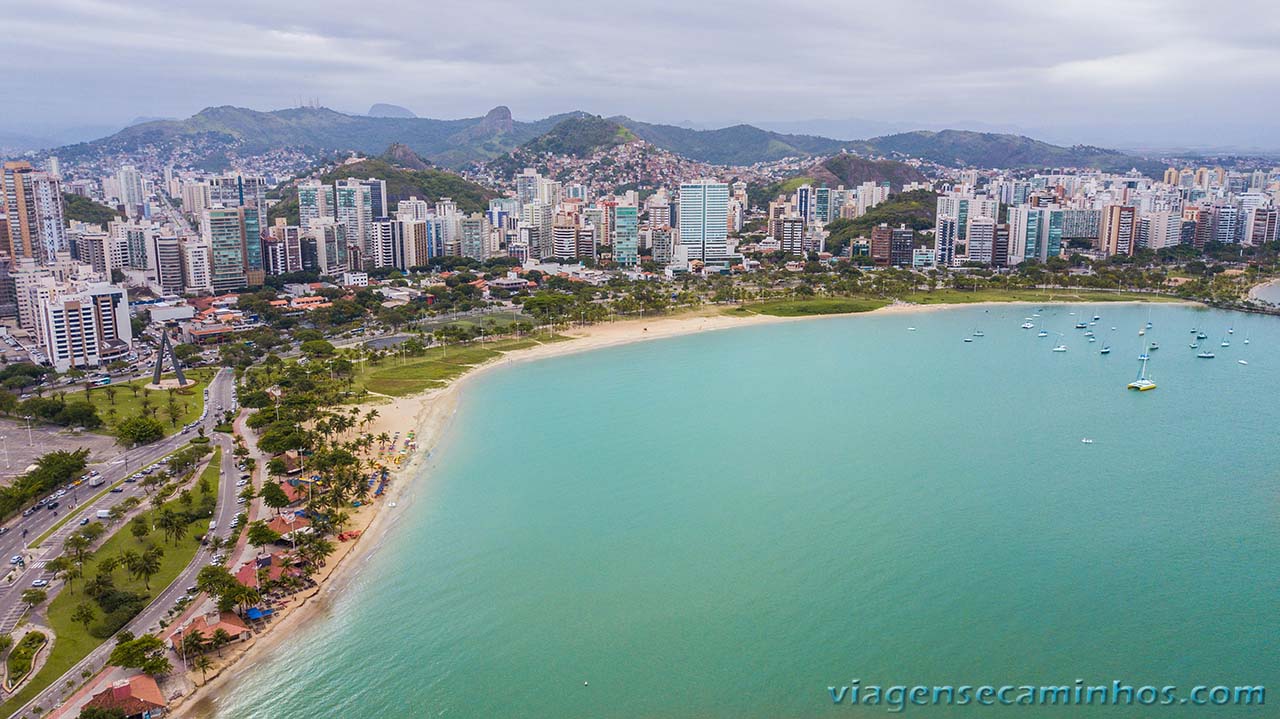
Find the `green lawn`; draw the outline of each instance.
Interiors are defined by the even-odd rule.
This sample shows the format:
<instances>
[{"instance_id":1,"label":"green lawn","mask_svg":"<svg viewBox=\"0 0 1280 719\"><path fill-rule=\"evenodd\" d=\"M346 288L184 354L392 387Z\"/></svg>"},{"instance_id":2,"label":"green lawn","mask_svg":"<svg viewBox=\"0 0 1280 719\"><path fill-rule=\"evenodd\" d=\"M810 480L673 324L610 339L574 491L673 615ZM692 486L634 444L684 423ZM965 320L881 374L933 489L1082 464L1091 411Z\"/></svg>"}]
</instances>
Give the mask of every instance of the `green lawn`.
<instances>
[{"instance_id":1,"label":"green lawn","mask_svg":"<svg viewBox=\"0 0 1280 719\"><path fill-rule=\"evenodd\" d=\"M168 412L169 390L146 390L149 379L92 388L87 397L96 408L104 423L100 431L107 434L114 434L114 427L117 422L143 413L143 402L149 402L149 410L154 412L153 416L164 424L167 433L171 434L199 417L203 407L202 391L210 382L216 370L209 368L198 368L184 371L185 376L196 384L173 392L178 414L172 418ZM69 399L84 398L85 392L82 386L77 392L67 394ZM114 387L114 399L107 387Z\"/></svg>"},{"instance_id":2,"label":"green lawn","mask_svg":"<svg viewBox=\"0 0 1280 719\"><path fill-rule=\"evenodd\" d=\"M423 355L402 360L392 357L385 358L375 365L365 362L358 372L354 383L357 388L392 396L405 396L443 385L474 367L505 352L533 347L545 341L555 341L559 336L552 335L545 339L523 338L428 349Z\"/></svg>"},{"instance_id":3,"label":"green lawn","mask_svg":"<svg viewBox=\"0 0 1280 719\"><path fill-rule=\"evenodd\" d=\"M744 305L728 310L726 314L734 315L761 314L783 317L791 317L858 313L871 311L885 306L889 303L885 300L870 298L836 298L822 298L769 301Z\"/></svg>"},{"instance_id":4,"label":"green lawn","mask_svg":"<svg viewBox=\"0 0 1280 719\"><path fill-rule=\"evenodd\" d=\"M0 707L0 716L7 716L39 693L103 642L89 634L83 625L72 620L71 616L78 604L86 600L80 589L82 580L78 580L74 592L64 588L46 608L47 623L57 637L48 659L37 675ZM134 580L121 568L112 574L118 589L146 594L151 600L167 587L190 562L201 546L196 538L207 530L209 518L201 518L190 523L186 537L175 544L166 540L162 532L154 532L141 540L134 537L125 523L115 528L116 532L85 562L84 573L86 578L94 576L98 558L118 555L127 550L140 551L153 541L163 546L165 551L159 572L150 578L150 590L142 579ZM221 448L215 448L201 477L209 480L210 496L217 499ZM199 490L198 480L192 488L194 502L198 504L204 495ZM177 509L182 507L176 497L163 506ZM141 515L150 518L158 510L148 510Z\"/></svg>"}]
</instances>

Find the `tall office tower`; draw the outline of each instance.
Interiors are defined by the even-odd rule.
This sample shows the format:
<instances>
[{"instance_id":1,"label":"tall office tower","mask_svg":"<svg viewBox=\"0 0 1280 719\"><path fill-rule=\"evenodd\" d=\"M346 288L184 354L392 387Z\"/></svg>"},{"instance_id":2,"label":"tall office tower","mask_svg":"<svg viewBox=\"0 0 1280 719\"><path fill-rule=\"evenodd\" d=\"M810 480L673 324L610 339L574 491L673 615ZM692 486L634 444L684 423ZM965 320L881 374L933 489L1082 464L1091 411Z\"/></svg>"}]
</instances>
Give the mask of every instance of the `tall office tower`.
<instances>
[{"instance_id":1,"label":"tall office tower","mask_svg":"<svg viewBox=\"0 0 1280 719\"><path fill-rule=\"evenodd\" d=\"M970 217L985 217L996 219L999 213L999 200L958 192L950 192L938 197L935 217L937 225L941 228L943 217L950 218L953 222L953 234L945 238L946 242L942 241L941 235L936 245L937 263L945 266L954 265L958 246L964 246L967 242L967 233Z\"/></svg>"},{"instance_id":2,"label":"tall office tower","mask_svg":"<svg viewBox=\"0 0 1280 719\"><path fill-rule=\"evenodd\" d=\"M613 259L616 264L622 267L634 267L639 264L639 231L638 208L634 206L620 206L615 209L614 236L613 241Z\"/></svg>"},{"instance_id":3,"label":"tall office tower","mask_svg":"<svg viewBox=\"0 0 1280 719\"><path fill-rule=\"evenodd\" d=\"M1100 239L1100 248L1107 256L1120 255L1131 256L1137 248L1137 239L1138 225L1135 207L1124 205L1109 205L1104 209Z\"/></svg>"},{"instance_id":4,"label":"tall office tower","mask_svg":"<svg viewBox=\"0 0 1280 719\"><path fill-rule=\"evenodd\" d=\"M146 199L142 175L133 165L123 165L117 172L116 180L119 186L119 200L124 206L128 215L133 218L140 215L139 209Z\"/></svg>"},{"instance_id":5,"label":"tall office tower","mask_svg":"<svg viewBox=\"0 0 1280 719\"><path fill-rule=\"evenodd\" d=\"M1009 240L1007 264L1011 266L1020 264L1025 261L1044 261L1048 255L1047 244L1044 238L1046 233L1045 210L1027 205L1016 205L1008 207L1007 220L1009 227Z\"/></svg>"},{"instance_id":6,"label":"tall office tower","mask_svg":"<svg viewBox=\"0 0 1280 719\"><path fill-rule=\"evenodd\" d=\"M522 206L526 205L537 200L539 184L541 177L533 168L525 168L521 174L515 176L516 198Z\"/></svg>"},{"instance_id":7,"label":"tall office tower","mask_svg":"<svg viewBox=\"0 0 1280 719\"><path fill-rule=\"evenodd\" d=\"M347 253L351 257L347 260L353 270L367 269L372 267L371 249L373 242L373 222L372 201L368 186L355 179L342 179L335 182L335 219L345 227L345 236L348 247Z\"/></svg>"},{"instance_id":8,"label":"tall office tower","mask_svg":"<svg viewBox=\"0 0 1280 719\"><path fill-rule=\"evenodd\" d=\"M267 275L276 275L302 271L301 253L301 237L304 231L300 226L288 225L284 218L276 218L263 244L264 270Z\"/></svg>"},{"instance_id":9,"label":"tall office tower","mask_svg":"<svg viewBox=\"0 0 1280 719\"><path fill-rule=\"evenodd\" d=\"M782 252L795 255L801 255L804 251L804 242L806 225L804 219L796 214L780 218L776 223L776 232L773 236L778 243Z\"/></svg>"},{"instance_id":10,"label":"tall office tower","mask_svg":"<svg viewBox=\"0 0 1280 719\"><path fill-rule=\"evenodd\" d=\"M1179 181L1180 173L1176 167L1168 167L1164 173L1163 182L1170 185L1177 185Z\"/></svg>"},{"instance_id":11,"label":"tall office tower","mask_svg":"<svg viewBox=\"0 0 1280 719\"><path fill-rule=\"evenodd\" d=\"M215 207L206 211L202 220L201 235L210 248L210 279L213 291L219 293L243 289L251 285L261 285L263 278L261 239L261 228L256 207Z\"/></svg>"},{"instance_id":12,"label":"tall office tower","mask_svg":"<svg viewBox=\"0 0 1280 719\"><path fill-rule=\"evenodd\" d=\"M577 258L578 244L578 227L576 219L573 215L562 213L555 214L551 235L552 253L547 256L565 260Z\"/></svg>"},{"instance_id":13,"label":"tall office tower","mask_svg":"<svg viewBox=\"0 0 1280 719\"><path fill-rule=\"evenodd\" d=\"M426 266L430 263L431 255L429 236L429 229L430 223L426 220L413 218L408 214L404 214L397 217L398 229L396 236L398 243L393 250L393 258L395 266L403 271L407 271L414 267Z\"/></svg>"},{"instance_id":14,"label":"tall office tower","mask_svg":"<svg viewBox=\"0 0 1280 719\"><path fill-rule=\"evenodd\" d=\"M399 267L396 263L397 245L402 246L402 239L398 236L401 228L399 221L389 217L375 217L373 224L373 242L370 248L370 268Z\"/></svg>"},{"instance_id":15,"label":"tall office tower","mask_svg":"<svg viewBox=\"0 0 1280 719\"><path fill-rule=\"evenodd\" d=\"M208 180L209 190L209 199L211 206L220 204L226 207L234 207L252 205L262 208L266 208L265 193L268 186L264 177L246 176L238 173L233 175L212 178Z\"/></svg>"},{"instance_id":16,"label":"tall office tower","mask_svg":"<svg viewBox=\"0 0 1280 719\"><path fill-rule=\"evenodd\" d=\"M793 202L798 216L806 223L812 222L814 218L814 188L806 184L797 188L793 196L794 200Z\"/></svg>"},{"instance_id":17,"label":"tall office tower","mask_svg":"<svg viewBox=\"0 0 1280 719\"><path fill-rule=\"evenodd\" d=\"M153 236L151 241L153 248L150 254L155 258L155 284L161 294L181 294L183 287L183 272L182 251L178 236Z\"/></svg>"},{"instance_id":18,"label":"tall office tower","mask_svg":"<svg viewBox=\"0 0 1280 719\"><path fill-rule=\"evenodd\" d=\"M1141 218L1139 230L1139 245L1150 249L1157 250L1178 245L1182 239L1182 227L1183 221L1180 213L1165 211L1151 213Z\"/></svg>"},{"instance_id":19,"label":"tall office tower","mask_svg":"<svg viewBox=\"0 0 1280 719\"><path fill-rule=\"evenodd\" d=\"M155 231L149 222L134 220L114 221L109 223L109 231L114 238L125 243L127 250L127 269L146 270L153 267L151 252L153 248L150 244Z\"/></svg>"},{"instance_id":20,"label":"tall office tower","mask_svg":"<svg viewBox=\"0 0 1280 719\"><path fill-rule=\"evenodd\" d=\"M857 216L864 215L871 208L887 200L890 192L890 186L885 183L876 183L872 181L861 183L857 191Z\"/></svg>"},{"instance_id":21,"label":"tall office tower","mask_svg":"<svg viewBox=\"0 0 1280 719\"><path fill-rule=\"evenodd\" d=\"M490 232L490 226L485 216L480 213L474 213L459 219L459 251L461 256L482 261L488 258L488 240Z\"/></svg>"},{"instance_id":22,"label":"tall office tower","mask_svg":"<svg viewBox=\"0 0 1280 719\"><path fill-rule=\"evenodd\" d=\"M678 211L679 245L687 251L689 260L714 261L723 261L728 259L726 218L728 209L729 185L709 178L695 181L682 183L679 190Z\"/></svg>"},{"instance_id":23,"label":"tall office tower","mask_svg":"<svg viewBox=\"0 0 1280 719\"><path fill-rule=\"evenodd\" d=\"M1234 202L1216 202L1210 207L1213 225L1211 240L1224 244L1238 243L1239 239L1238 234L1242 224L1240 220L1240 209Z\"/></svg>"},{"instance_id":24,"label":"tall office tower","mask_svg":"<svg viewBox=\"0 0 1280 719\"><path fill-rule=\"evenodd\" d=\"M1280 230L1278 226L1280 222L1280 210L1272 207L1261 207L1252 211L1248 234L1247 243L1254 246L1269 242L1273 242L1280 238Z\"/></svg>"},{"instance_id":25,"label":"tall office tower","mask_svg":"<svg viewBox=\"0 0 1280 719\"><path fill-rule=\"evenodd\" d=\"M372 213L374 217L386 217L391 215L391 209L388 204L388 201L385 180L374 178L370 178L359 181L368 188Z\"/></svg>"},{"instance_id":26,"label":"tall office tower","mask_svg":"<svg viewBox=\"0 0 1280 719\"><path fill-rule=\"evenodd\" d=\"M834 219L832 214L833 204L833 191L827 187L818 187L814 192L814 220L820 226L824 225Z\"/></svg>"},{"instance_id":27,"label":"tall office tower","mask_svg":"<svg viewBox=\"0 0 1280 719\"><path fill-rule=\"evenodd\" d=\"M581 259L587 259L596 260L599 236L596 226L590 223L585 223L579 227L577 235L577 257Z\"/></svg>"},{"instance_id":28,"label":"tall office tower","mask_svg":"<svg viewBox=\"0 0 1280 719\"><path fill-rule=\"evenodd\" d=\"M534 258L541 259L557 256L554 250L553 229L556 219L553 207L534 200L522 206L521 221L529 227L529 251Z\"/></svg>"},{"instance_id":29,"label":"tall office tower","mask_svg":"<svg viewBox=\"0 0 1280 719\"><path fill-rule=\"evenodd\" d=\"M8 245L4 249L8 250L12 258L31 258L41 262L51 262L56 253L69 250L62 207L61 182L47 173L35 171L27 161L5 162L0 180L3 191L5 216L7 220Z\"/></svg>"},{"instance_id":30,"label":"tall office tower","mask_svg":"<svg viewBox=\"0 0 1280 719\"><path fill-rule=\"evenodd\" d=\"M184 239L181 243L181 248L183 261L184 289L186 293L207 293L212 291L211 264L211 252L207 240L194 239Z\"/></svg>"},{"instance_id":31,"label":"tall office tower","mask_svg":"<svg viewBox=\"0 0 1280 719\"><path fill-rule=\"evenodd\" d=\"M654 263L664 266L671 262L673 254L673 230L668 224L650 227L650 248Z\"/></svg>"},{"instance_id":32,"label":"tall office tower","mask_svg":"<svg viewBox=\"0 0 1280 719\"><path fill-rule=\"evenodd\" d=\"M992 264L997 267L1004 267L1009 265L1010 243L1011 232L1009 223L1001 223L996 225L993 245L992 260Z\"/></svg>"},{"instance_id":33,"label":"tall office tower","mask_svg":"<svg viewBox=\"0 0 1280 719\"><path fill-rule=\"evenodd\" d=\"M439 218L440 240L443 250L442 254L448 256L460 256L461 252L458 241L460 213L458 211L457 205L450 197L442 197L437 200L435 207L435 216Z\"/></svg>"},{"instance_id":34,"label":"tall office tower","mask_svg":"<svg viewBox=\"0 0 1280 719\"><path fill-rule=\"evenodd\" d=\"M995 219L987 216L972 216L969 220L966 236L966 249L965 260L969 262L976 262L988 265L993 264L996 224Z\"/></svg>"},{"instance_id":35,"label":"tall office tower","mask_svg":"<svg viewBox=\"0 0 1280 719\"><path fill-rule=\"evenodd\" d=\"M649 224L654 227L667 226L669 227L671 223L671 207L666 201L659 203L652 203L648 205L649 219Z\"/></svg>"},{"instance_id":36,"label":"tall office tower","mask_svg":"<svg viewBox=\"0 0 1280 719\"><path fill-rule=\"evenodd\" d=\"M326 275L336 275L353 269L352 264L360 259L349 254L353 244L346 236L347 224L334 220L318 220L301 236L303 269Z\"/></svg>"},{"instance_id":37,"label":"tall office tower","mask_svg":"<svg viewBox=\"0 0 1280 719\"><path fill-rule=\"evenodd\" d=\"M297 189L299 208L299 227L304 230L309 229L312 221L317 219L334 217L334 189L332 185L328 185L315 180L300 182Z\"/></svg>"},{"instance_id":38,"label":"tall office tower","mask_svg":"<svg viewBox=\"0 0 1280 719\"><path fill-rule=\"evenodd\" d=\"M209 183L193 181L183 183L181 197L183 210L190 215L197 218L202 216L205 210L209 208L212 204L210 200L211 195Z\"/></svg>"},{"instance_id":39,"label":"tall office tower","mask_svg":"<svg viewBox=\"0 0 1280 719\"><path fill-rule=\"evenodd\" d=\"M546 178L539 178L537 188L537 200L555 207L561 203L562 199L562 188L560 182Z\"/></svg>"}]
</instances>

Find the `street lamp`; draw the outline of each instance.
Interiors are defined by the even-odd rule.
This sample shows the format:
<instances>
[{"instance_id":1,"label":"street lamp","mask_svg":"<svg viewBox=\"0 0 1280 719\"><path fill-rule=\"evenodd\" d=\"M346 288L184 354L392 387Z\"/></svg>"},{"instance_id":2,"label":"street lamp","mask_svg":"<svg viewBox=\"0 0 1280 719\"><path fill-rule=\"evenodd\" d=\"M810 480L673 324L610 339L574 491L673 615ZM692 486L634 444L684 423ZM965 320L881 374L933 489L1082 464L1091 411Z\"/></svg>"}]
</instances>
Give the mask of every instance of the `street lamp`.
<instances>
[{"instance_id":1,"label":"street lamp","mask_svg":"<svg viewBox=\"0 0 1280 719\"><path fill-rule=\"evenodd\" d=\"M34 446L31 427L30 421L32 417L28 415L23 417L26 422L29 438L29 446Z\"/></svg>"}]
</instances>

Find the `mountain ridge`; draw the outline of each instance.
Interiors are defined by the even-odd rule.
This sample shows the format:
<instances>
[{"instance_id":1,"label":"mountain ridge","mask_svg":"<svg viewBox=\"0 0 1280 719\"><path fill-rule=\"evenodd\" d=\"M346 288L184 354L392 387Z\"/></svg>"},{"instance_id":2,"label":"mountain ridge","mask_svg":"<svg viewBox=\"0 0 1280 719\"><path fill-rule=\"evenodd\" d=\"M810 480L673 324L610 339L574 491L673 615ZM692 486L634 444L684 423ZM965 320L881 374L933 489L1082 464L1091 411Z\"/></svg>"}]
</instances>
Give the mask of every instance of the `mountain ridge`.
<instances>
[{"instance_id":1,"label":"mountain ridge","mask_svg":"<svg viewBox=\"0 0 1280 719\"><path fill-rule=\"evenodd\" d=\"M209 107L184 120L158 120L128 127L101 139L57 148L54 152L70 161L150 150L162 156L252 155L286 147L314 151L354 151L373 155L394 144L402 144L432 164L456 168L501 157L545 135L566 119L594 118L616 124L652 145L696 161L720 165L747 165L798 156L824 157L848 150L872 157L916 157L942 165L1005 168L1088 167L1119 172L1135 167L1147 173L1159 172L1163 165L1144 158L1109 149L1083 145L1063 147L1019 135L958 130L914 131L849 142L811 135L779 133L744 124L706 130L643 122L622 115L605 118L577 110L531 121L516 121L507 107L499 105L480 117L447 120L413 117L373 117L341 113L331 109L306 107L261 111L226 105Z\"/></svg>"}]
</instances>

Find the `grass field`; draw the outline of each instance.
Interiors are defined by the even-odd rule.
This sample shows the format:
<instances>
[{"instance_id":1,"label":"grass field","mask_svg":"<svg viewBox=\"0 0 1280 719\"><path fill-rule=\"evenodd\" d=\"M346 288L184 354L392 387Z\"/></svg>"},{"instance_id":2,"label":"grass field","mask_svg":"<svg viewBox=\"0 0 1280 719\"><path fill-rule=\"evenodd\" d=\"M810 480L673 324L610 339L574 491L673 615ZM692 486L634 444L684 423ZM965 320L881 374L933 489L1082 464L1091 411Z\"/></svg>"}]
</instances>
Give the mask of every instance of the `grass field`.
<instances>
[{"instance_id":1,"label":"grass field","mask_svg":"<svg viewBox=\"0 0 1280 719\"><path fill-rule=\"evenodd\" d=\"M405 396L443 385L475 366L507 352L532 347L545 342L564 339L554 334L545 338L528 337L444 348L438 347L429 349L421 356L402 360L394 357L385 359L376 365L364 364L355 379L355 386L375 393L397 397Z\"/></svg>"},{"instance_id":2,"label":"grass field","mask_svg":"<svg viewBox=\"0 0 1280 719\"><path fill-rule=\"evenodd\" d=\"M93 388L88 394L88 399L96 408L104 423L100 431L107 434L114 434L114 426L120 421L143 413L144 401L149 403L149 408L155 411L155 417L164 425L167 434L171 434L186 424L198 418L203 408L202 391L210 382L216 370L209 368L185 370L185 376L196 384L173 392L177 414L172 417L168 414L169 390L145 390L148 379ZM85 393L82 387L78 392L69 394L68 398L84 398ZM114 399L108 391L107 387L114 387ZM133 387L138 388L135 395Z\"/></svg>"},{"instance_id":3,"label":"grass field","mask_svg":"<svg viewBox=\"0 0 1280 719\"><path fill-rule=\"evenodd\" d=\"M42 691L104 641L91 636L83 625L70 619L77 605L86 600L81 590L82 580L78 580L74 592L64 587L46 608L47 624L55 632L56 640L47 661L36 676L0 707L0 716L7 716ZM171 583L191 561L202 546L196 538L207 530L209 520L203 517L188 524L188 534L175 545L167 541L162 533L154 532L141 540L135 538L125 522L116 528L116 532L85 562L83 573L86 578L94 577L99 560L104 557L117 556L127 550L142 551L148 544L159 543L164 549L160 571L150 578L150 590L142 579L134 579L121 568L112 573L118 589L146 594L151 600ZM216 447L200 477L209 480L210 497L217 498L221 449ZM198 480L192 488L193 500L198 504L205 495L199 491ZM182 508L176 497L163 506L175 509ZM159 510L148 510L140 515L149 519Z\"/></svg>"},{"instance_id":4,"label":"grass field","mask_svg":"<svg viewBox=\"0 0 1280 719\"><path fill-rule=\"evenodd\" d=\"M725 311L729 315L762 314L783 317L792 317L857 313L871 311L885 306L889 303L885 300L870 298L815 298L811 299L783 300L769 301L744 305Z\"/></svg>"}]
</instances>

